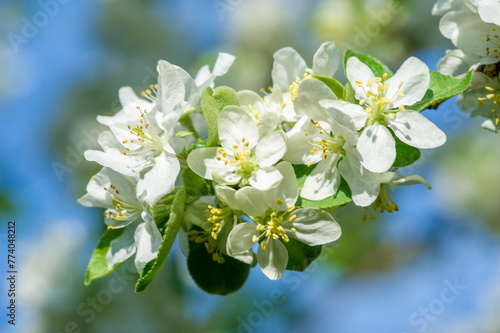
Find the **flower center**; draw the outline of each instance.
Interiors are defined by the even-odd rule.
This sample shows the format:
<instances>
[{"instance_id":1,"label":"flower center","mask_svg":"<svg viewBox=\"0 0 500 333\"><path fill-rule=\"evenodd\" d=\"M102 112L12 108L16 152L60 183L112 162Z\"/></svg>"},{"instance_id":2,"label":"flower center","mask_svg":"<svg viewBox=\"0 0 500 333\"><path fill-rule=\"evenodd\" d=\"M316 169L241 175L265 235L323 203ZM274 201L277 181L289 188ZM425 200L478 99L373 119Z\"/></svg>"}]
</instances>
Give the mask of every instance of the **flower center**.
<instances>
[{"instance_id":1,"label":"flower center","mask_svg":"<svg viewBox=\"0 0 500 333\"><path fill-rule=\"evenodd\" d=\"M500 30L500 27L493 27L491 33L486 34L486 41L488 46L486 46L486 56L493 56L496 58L500 58L500 52L499 54L500 44L500 38L497 30Z\"/></svg>"},{"instance_id":2,"label":"flower center","mask_svg":"<svg viewBox=\"0 0 500 333\"><path fill-rule=\"evenodd\" d=\"M311 79L313 73L312 69L308 68L304 72L302 80L300 77L296 77L294 82L290 85L290 98L292 102L293 102L298 93L300 83L304 81L304 80Z\"/></svg>"},{"instance_id":3,"label":"flower center","mask_svg":"<svg viewBox=\"0 0 500 333\"><path fill-rule=\"evenodd\" d=\"M394 211L399 211L398 205L395 203L389 195L386 186L383 184L381 184L379 195L372 205L368 207L365 207L365 209L373 211L369 215L371 219L375 219L377 209L379 209L381 214L386 211L390 213ZM363 222L367 220L367 213L362 218Z\"/></svg>"},{"instance_id":4,"label":"flower center","mask_svg":"<svg viewBox=\"0 0 500 333\"><path fill-rule=\"evenodd\" d=\"M318 121L316 120L313 125L313 128L319 128L318 136L313 139L313 141L308 141L308 145L312 145L313 147L310 152L310 154L314 154L318 151L320 151L322 156L326 159L328 157L328 153L343 154L345 153L343 147L346 141L341 135L330 134L322 128ZM306 166L310 166L314 163L310 162ZM306 136L309 136L309 133L305 133Z\"/></svg>"},{"instance_id":5,"label":"flower center","mask_svg":"<svg viewBox=\"0 0 500 333\"><path fill-rule=\"evenodd\" d=\"M268 243L271 239L277 240L282 239L285 243L289 242L289 238L286 233L286 229L282 225L286 215L293 211L296 207L292 205L288 207L287 206L287 210L278 212L272 212L269 216L266 222L257 224L256 229L260 232L259 236L254 235L251 240L255 243L262 239L267 239L261 241L261 246L264 250L268 247ZM297 217L296 215L292 215L288 217L288 221L293 222ZM283 201L278 198L274 201L280 205L284 205ZM296 229L292 227L290 230L295 233Z\"/></svg>"},{"instance_id":6,"label":"flower center","mask_svg":"<svg viewBox=\"0 0 500 333\"><path fill-rule=\"evenodd\" d=\"M480 106L484 106L486 102L486 104L492 108L490 109L493 114L495 125L499 125L498 111L500 110L500 91L497 89L491 88L493 87L486 86L485 89L486 89L486 93L485 97L481 97L477 98L478 102Z\"/></svg>"},{"instance_id":7,"label":"flower center","mask_svg":"<svg viewBox=\"0 0 500 333\"><path fill-rule=\"evenodd\" d=\"M140 204L135 200L125 195L117 189L115 185L111 184L109 188L103 187L110 195L114 209L107 210L104 214L104 217L109 217L111 220L122 221L129 219L133 219L142 212L142 208ZM107 227L110 229L115 226L111 225Z\"/></svg>"},{"instance_id":8,"label":"flower center","mask_svg":"<svg viewBox=\"0 0 500 333\"><path fill-rule=\"evenodd\" d=\"M232 210L228 207L224 208L218 208L208 205L204 213L208 215L206 222L203 222L198 225L204 230L192 230L189 232L190 240L199 243L204 243L208 253L212 255L212 260L220 264L224 263L225 261L222 253L218 247L218 236L224 225L224 219L233 214Z\"/></svg>"},{"instance_id":9,"label":"flower center","mask_svg":"<svg viewBox=\"0 0 500 333\"><path fill-rule=\"evenodd\" d=\"M242 146L233 145L233 154L228 154L225 148L219 148L218 151L221 154L215 158L220 161L224 160L224 165L233 165L236 169L236 173L241 176L244 182L252 176L253 172L257 171L260 167L255 161L255 157L252 152L252 150L249 146L249 142L247 142L245 138L242 138Z\"/></svg>"},{"instance_id":10,"label":"flower center","mask_svg":"<svg viewBox=\"0 0 500 333\"><path fill-rule=\"evenodd\" d=\"M166 132L162 135L158 134L151 128L147 110L142 111L140 107L136 107L140 114L139 120L135 128L128 124L129 133L133 135L136 139L125 140L121 143L126 147L122 154L126 155L129 154L142 156L149 155L152 157L159 155L163 150L164 145L168 142ZM130 144L140 145L139 149L133 149L129 148Z\"/></svg>"},{"instance_id":11,"label":"flower center","mask_svg":"<svg viewBox=\"0 0 500 333\"><path fill-rule=\"evenodd\" d=\"M373 124L374 122L385 123L386 117L388 117L393 120L397 111L393 100L398 97L405 97L404 93L400 89L404 82L400 82L397 90L393 96L388 96L388 91L391 83L387 82L388 74L384 73L382 77L376 77L373 79L368 79L365 83L360 80L356 80L356 84L364 90L366 99L360 99L359 104L364 108L366 112L370 114L369 123ZM397 109L402 112L406 111L403 105L398 105Z\"/></svg>"}]
</instances>

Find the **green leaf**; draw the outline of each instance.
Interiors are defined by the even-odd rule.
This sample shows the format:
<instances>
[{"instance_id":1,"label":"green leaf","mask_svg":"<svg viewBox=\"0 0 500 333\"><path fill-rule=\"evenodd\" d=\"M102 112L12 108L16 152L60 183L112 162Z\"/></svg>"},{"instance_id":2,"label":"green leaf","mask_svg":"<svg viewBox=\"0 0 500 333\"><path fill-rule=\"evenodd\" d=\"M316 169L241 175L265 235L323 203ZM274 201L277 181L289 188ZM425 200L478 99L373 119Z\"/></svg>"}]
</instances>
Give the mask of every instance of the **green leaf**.
<instances>
[{"instance_id":1,"label":"green leaf","mask_svg":"<svg viewBox=\"0 0 500 333\"><path fill-rule=\"evenodd\" d=\"M204 243L197 243L191 240L189 243L189 254L187 260L187 266L190 274L194 281L201 289L210 294L226 295L240 289L244 284L249 274L251 266L229 256L223 255L224 263L220 264L212 259L212 254L208 253ZM194 225L190 230L203 230Z\"/></svg>"},{"instance_id":2,"label":"green leaf","mask_svg":"<svg viewBox=\"0 0 500 333\"><path fill-rule=\"evenodd\" d=\"M420 150L414 147L410 146L403 142L393 134L396 144L396 154L397 152L396 158L392 166L395 167L404 167L412 164L420 158L421 154Z\"/></svg>"},{"instance_id":3,"label":"green leaf","mask_svg":"<svg viewBox=\"0 0 500 333\"><path fill-rule=\"evenodd\" d=\"M109 250L111 241L119 237L123 233L124 227L119 229L110 229L106 231L100 240L92 255L87 268L84 285L89 286L93 280L103 277L109 274L121 265L116 265L113 269L109 270L107 265L106 258L106 254Z\"/></svg>"},{"instance_id":4,"label":"green leaf","mask_svg":"<svg viewBox=\"0 0 500 333\"><path fill-rule=\"evenodd\" d=\"M300 271L304 271L310 264L313 261L319 256L321 252L322 246L309 246L293 238L289 238L289 242L283 242L288 252L288 261L286 269L289 270Z\"/></svg>"},{"instance_id":5,"label":"green leaf","mask_svg":"<svg viewBox=\"0 0 500 333\"><path fill-rule=\"evenodd\" d=\"M213 91L211 87L207 87L203 92L201 96L201 106L204 117L207 125L208 133L208 137L206 145L208 147L213 146L217 146L219 141L218 134L218 118L220 110L213 96Z\"/></svg>"},{"instance_id":6,"label":"green leaf","mask_svg":"<svg viewBox=\"0 0 500 333\"><path fill-rule=\"evenodd\" d=\"M239 99L234 89L231 88L226 86L222 86L215 88L213 92L213 97L215 100L219 108L219 110L221 110L226 106L233 105L240 106L240 104Z\"/></svg>"},{"instance_id":7,"label":"green leaf","mask_svg":"<svg viewBox=\"0 0 500 333\"><path fill-rule=\"evenodd\" d=\"M343 99L344 97L344 88L341 83L339 83L336 79L328 77L322 76L317 76L313 75L314 78L326 84L332 91L337 97L339 99Z\"/></svg>"},{"instance_id":8,"label":"green leaf","mask_svg":"<svg viewBox=\"0 0 500 333\"><path fill-rule=\"evenodd\" d=\"M368 55L357 53L348 49L345 53L344 58L344 71L346 68L346 64L348 59L353 56L357 57L360 61L366 65L371 69L375 76L382 77L384 73L387 73L390 78L393 74L392 71L384 64L375 58Z\"/></svg>"},{"instance_id":9,"label":"green leaf","mask_svg":"<svg viewBox=\"0 0 500 333\"><path fill-rule=\"evenodd\" d=\"M186 168L181 172L181 176L183 181L183 185L186 191L189 196L194 196L196 197L209 195L209 193L206 181L201 177L196 174L189 168Z\"/></svg>"},{"instance_id":10,"label":"green leaf","mask_svg":"<svg viewBox=\"0 0 500 333\"><path fill-rule=\"evenodd\" d=\"M327 208L332 209L345 204L352 201L351 196L351 191L349 187L342 177L341 183L337 192L333 196L326 198L322 200L314 201L299 197L299 198L296 204L297 206L314 208ZM308 175L314 170L315 166L308 167L305 165L295 165L294 169L297 179L299 190L301 190Z\"/></svg>"},{"instance_id":11,"label":"green leaf","mask_svg":"<svg viewBox=\"0 0 500 333\"><path fill-rule=\"evenodd\" d=\"M344 90L343 97L344 100L350 103L356 104L355 92L352 86L348 81L347 83Z\"/></svg>"},{"instance_id":12,"label":"green leaf","mask_svg":"<svg viewBox=\"0 0 500 333\"><path fill-rule=\"evenodd\" d=\"M431 70L430 73L430 82L428 90L421 101L416 103L412 106L408 107L409 110L421 111L427 108L437 108L437 106L432 106L461 93L466 90L470 83L472 78L472 71L469 71L463 78L457 78L439 73Z\"/></svg>"},{"instance_id":13,"label":"green leaf","mask_svg":"<svg viewBox=\"0 0 500 333\"><path fill-rule=\"evenodd\" d=\"M146 289L157 274L165 262L176 236L183 218L184 206L186 199L186 192L181 188L176 194L174 199L169 217L157 258L148 264L141 274L141 276L137 282L135 288L135 292L142 292Z\"/></svg>"}]
</instances>

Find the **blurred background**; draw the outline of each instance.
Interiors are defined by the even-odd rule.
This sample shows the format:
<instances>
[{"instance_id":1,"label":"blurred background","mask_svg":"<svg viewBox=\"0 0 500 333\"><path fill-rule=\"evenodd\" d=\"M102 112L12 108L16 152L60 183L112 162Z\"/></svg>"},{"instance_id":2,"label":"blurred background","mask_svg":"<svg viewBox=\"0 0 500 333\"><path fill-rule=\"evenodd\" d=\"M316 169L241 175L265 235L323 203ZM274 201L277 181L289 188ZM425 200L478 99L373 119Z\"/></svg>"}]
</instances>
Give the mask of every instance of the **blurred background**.
<instances>
[{"instance_id":1,"label":"blurred background","mask_svg":"<svg viewBox=\"0 0 500 333\"><path fill-rule=\"evenodd\" d=\"M362 0L165 0L108 0L96 1L46 0L35 1L4 0L0 1L0 119L5 135L0 143L0 232L1 274L6 271L7 220L17 220L18 316L15 328L6 323L7 282L2 274L0 278L0 331L47 333L78 332L341 332L388 332L489 333L500 332L500 213L500 136L481 130L479 122L457 109L454 99L423 113L447 133L449 142L439 150L425 152L417 164L402 170L406 174L420 173L435 186L430 192L423 185L398 189L392 194L401 212L380 215L373 221L362 222L363 210L346 207L334 211L344 233L337 247L327 251L304 273L287 272L280 281L269 281L258 269L253 269L244 288L228 297L207 295L196 287L188 275L183 255L176 249L146 293L134 294L135 276L125 268L84 288L83 276L90 255L104 229L101 210L80 207L75 200L84 194L89 177L98 171L98 165L83 160L83 150L97 148L98 114L111 115L119 109L117 93L120 86L131 85L138 92L156 81L155 66L160 58L182 66L193 75L206 63L212 65L219 51L235 54L237 59L229 74L216 82L240 89L256 89L269 86L273 52L284 46L294 46L310 64L315 50L323 41L334 40L340 46L376 56L395 69L408 55L417 55L433 69L450 44L438 32L438 19L429 15L434 1Z\"/></svg>"}]
</instances>

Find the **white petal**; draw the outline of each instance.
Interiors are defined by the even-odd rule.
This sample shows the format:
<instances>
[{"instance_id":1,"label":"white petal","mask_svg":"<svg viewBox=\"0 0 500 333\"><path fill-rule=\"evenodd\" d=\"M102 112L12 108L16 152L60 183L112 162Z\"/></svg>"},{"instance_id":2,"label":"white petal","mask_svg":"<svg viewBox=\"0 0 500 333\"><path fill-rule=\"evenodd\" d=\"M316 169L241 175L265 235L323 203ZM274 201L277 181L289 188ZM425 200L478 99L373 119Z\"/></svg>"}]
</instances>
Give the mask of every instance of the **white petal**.
<instances>
[{"instance_id":1,"label":"white petal","mask_svg":"<svg viewBox=\"0 0 500 333\"><path fill-rule=\"evenodd\" d=\"M500 25L500 3L496 0L485 0L479 5L478 12L481 18L484 22L492 23L496 25Z\"/></svg>"},{"instance_id":2,"label":"white petal","mask_svg":"<svg viewBox=\"0 0 500 333\"><path fill-rule=\"evenodd\" d=\"M396 156L395 141L388 129L376 122L374 125L367 126L362 132L358 141L357 148L361 157L361 162L364 167L370 171L379 173L387 171L391 167L395 160Z\"/></svg>"},{"instance_id":3,"label":"white petal","mask_svg":"<svg viewBox=\"0 0 500 333\"><path fill-rule=\"evenodd\" d=\"M412 105L422 99L426 92L429 86L430 77L429 70L426 64L417 58L415 57L410 57L403 63L394 76L388 79L387 81L390 85L386 95L386 97L391 98L395 106L404 105ZM400 97L398 94L398 89L404 93L404 97ZM398 88L402 82L401 89Z\"/></svg>"},{"instance_id":4,"label":"white petal","mask_svg":"<svg viewBox=\"0 0 500 333\"><path fill-rule=\"evenodd\" d=\"M216 183L222 185L234 185L240 182L240 181L242 177L240 175L236 174L232 171L228 170L219 170L221 171L214 170L212 173L212 178L215 182Z\"/></svg>"},{"instance_id":5,"label":"white petal","mask_svg":"<svg viewBox=\"0 0 500 333\"><path fill-rule=\"evenodd\" d=\"M326 84L318 80L313 79L309 79L303 81L300 85L298 94L294 101L294 109L298 116L308 115L310 119L316 120L330 122L330 119L322 106L318 104L319 101L325 99L330 99L335 100L337 97Z\"/></svg>"},{"instance_id":6,"label":"white petal","mask_svg":"<svg viewBox=\"0 0 500 333\"><path fill-rule=\"evenodd\" d=\"M137 188L138 197L142 198L148 204L153 205L165 195L171 192L175 185L176 180L180 170L180 164L176 156L165 152L162 152L159 156L155 157L155 163L151 170L148 171L144 176L144 178L138 181Z\"/></svg>"},{"instance_id":7,"label":"white petal","mask_svg":"<svg viewBox=\"0 0 500 333\"><path fill-rule=\"evenodd\" d=\"M351 189L353 202L358 206L365 207L373 203L379 194L380 188L380 174L371 172L362 167L358 158L356 150L347 150L344 159L340 161L338 167L341 174L348 184L350 189Z\"/></svg>"},{"instance_id":8,"label":"white petal","mask_svg":"<svg viewBox=\"0 0 500 333\"><path fill-rule=\"evenodd\" d=\"M106 254L106 260L109 271L117 264L121 263L125 261L133 255L136 251L135 241L134 240L135 226L128 226L123 232L120 236L115 239L111 241L109 250Z\"/></svg>"},{"instance_id":9,"label":"white petal","mask_svg":"<svg viewBox=\"0 0 500 333\"><path fill-rule=\"evenodd\" d=\"M289 162L283 161L276 166L283 178L280 183L276 186L269 189L266 193L268 199L268 203L274 212L286 211L289 208L287 207L295 204L297 200L299 191L296 176L293 167ZM280 199L283 203L279 205L276 201L276 199Z\"/></svg>"},{"instance_id":10,"label":"white petal","mask_svg":"<svg viewBox=\"0 0 500 333\"><path fill-rule=\"evenodd\" d=\"M242 139L249 143L249 148L253 147L258 143L259 137L257 125L255 123L248 113L241 108L236 106L226 106L221 112L219 116L218 123L219 138L223 147L232 151L234 145L241 147L243 146Z\"/></svg>"},{"instance_id":11,"label":"white petal","mask_svg":"<svg viewBox=\"0 0 500 333\"><path fill-rule=\"evenodd\" d=\"M327 212L319 209L307 208L302 208L292 212L292 216L295 215L296 219L292 222L285 222L284 225L288 235L291 237L295 238L304 243L311 246L321 245L333 242L340 238L341 234L341 229L339 225L331 215ZM296 229L296 232L289 231L292 227Z\"/></svg>"},{"instance_id":12,"label":"white petal","mask_svg":"<svg viewBox=\"0 0 500 333\"><path fill-rule=\"evenodd\" d=\"M252 174L252 175L249 179L249 184L255 188L259 190L264 191L278 184L283 178L280 172L274 167L265 167L261 168Z\"/></svg>"},{"instance_id":13,"label":"white petal","mask_svg":"<svg viewBox=\"0 0 500 333\"><path fill-rule=\"evenodd\" d=\"M216 76L222 76L226 74L229 70L233 63L235 59L236 58L232 55L227 53L219 53L218 57L214 66L213 74Z\"/></svg>"},{"instance_id":14,"label":"white petal","mask_svg":"<svg viewBox=\"0 0 500 333\"><path fill-rule=\"evenodd\" d=\"M313 74L320 76L333 77L338 68L340 64L341 59L339 51L335 43L333 42L324 42L320 47L315 54L313 60Z\"/></svg>"},{"instance_id":15,"label":"white petal","mask_svg":"<svg viewBox=\"0 0 500 333\"><path fill-rule=\"evenodd\" d=\"M330 117L335 118L333 114L335 110L339 111L349 116L352 120L357 130L359 130L365 127L368 117L368 113L359 105L343 101L329 99L331 100L323 100L318 103L326 109L330 113Z\"/></svg>"},{"instance_id":16,"label":"white petal","mask_svg":"<svg viewBox=\"0 0 500 333\"><path fill-rule=\"evenodd\" d=\"M235 198L236 190L230 187L217 185L216 187L215 185L215 193L218 198L229 206L231 209L236 210L240 210L239 206Z\"/></svg>"},{"instance_id":17,"label":"white petal","mask_svg":"<svg viewBox=\"0 0 500 333\"><path fill-rule=\"evenodd\" d=\"M418 112L409 110L406 112L398 112L394 120L389 120L388 125L394 132L399 139L407 144L417 148L427 149L428 148L435 148L443 145L446 141L446 136L444 132L440 130L437 126Z\"/></svg>"},{"instance_id":18,"label":"white petal","mask_svg":"<svg viewBox=\"0 0 500 333\"><path fill-rule=\"evenodd\" d=\"M331 154L331 155L319 162L309 176L308 175L305 181L301 193L301 197L311 200L321 200L331 196L336 193L337 190L340 183L340 176L337 169L338 154Z\"/></svg>"},{"instance_id":19,"label":"white petal","mask_svg":"<svg viewBox=\"0 0 500 333\"><path fill-rule=\"evenodd\" d=\"M314 142L317 136L319 136L317 128L313 128L310 118L306 117L301 118L287 134L288 137L287 142L288 147L286 153L283 157L283 159L294 164L300 164L315 163L321 160L322 156L319 150L314 151L311 155L312 146L308 143Z\"/></svg>"},{"instance_id":20,"label":"white petal","mask_svg":"<svg viewBox=\"0 0 500 333\"><path fill-rule=\"evenodd\" d=\"M291 84L295 81L296 77L302 78L304 74L307 67L306 63L302 57L291 47L286 47L281 49L274 53L274 61L273 65L272 74L273 83L278 85L282 91L288 91Z\"/></svg>"},{"instance_id":21,"label":"white petal","mask_svg":"<svg viewBox=\"0 0 500 333\"><path fill-rule=\"evenodd\" d=\"M185 96L185 87L184 82L175 66L164 60L160 60L158 63L157 68L159 74L158 81L158 95L156 105L159 111L167 114L173 111L175 105L183 101Z\"/></svg>"},{"instance_id":22,"label":"white petal","mask_svg":"<svg viewBox=\"0 0 500 333\"><path fill-rule=\"evenodd\" d=\"M357 58L353 56L347 60L346 65L346 74L349 81L351 85L355 92L355 97L359 100L366 99L366 94L365 92L367 79L373 81L375 77L371 69ZM356 82L357 80L362 82L362 87L359 87Z\"/></svg>"},{"instance_id":23,"label":"white petal","mask_svg":"<svg viewBox=\"0 0 500 333\"><path fill-rule=\"evenodd\" d=\"M145 222L138 225L134 235L134 238L137 249L137 255L136 253L135 263L138 270L143 269L148 262L156 258L161 244L162 238L161 234L156 226L151 222Z\"/></svg>"},{"instance_id":24,"label":"white petal","mask_svg":"<svg viewBox=\"0 0 500 333\"><path fill-rule=\"evenodd\" d=\"M276 280L280 279L286 269L288 262L288 253L285 247L280 240L276 240L269 238L268 246L264 251L260 245L257 254L257 259L262 271L268 278L272 280Z\"/></svg>"},{"instance_id":25,"label":"white petal","mask_svg":"<svg viewBox=\"0 0 500 333\"><path fill-rule=\"evenodd\" d=\"M105 152L94 150L88 150L84 152L84 156L86 160L96 162L101 165L112 169L122 174L129 176L135 176L144 168L148 167L149 165L148 161L137 161L137 160L123 155L123 153L116 150L110 150Z\"/></svg>"},{"instance_id":26,"label":"white petal","mask_svg":"<svg viewBox=\"0 0 500 333\"><path fill-rule=\"evenodd\" d=\"M286 136L283 131L275 131L262 138L257 145L255 150L256 162L262 167L271 166L277 163L283 156L286 152L287 147Z\"/></svg>"},{"instance_id":27,"label":"white petal","mask_svg":"<svg viewBox=\"0 0 500 333\"><path fill-rule=\"evenodd\" d=\"M468 71L471 67L473 65L479 61L480 57L474 55L466 54L462 51L458 49L452 50L446 50L446 55L439 60L437 67L440 72L447 75L456 76L464 73Z\"/></svg>"},{"instance_id":28,"label":"white petal","mask_svg":"<svg viewBox=\"0 0 500 333\"><path fill-rule=\"evenodd\" d=\"M254 236L258 236L259 232L256 228L255 224L249 222L245 222L237 225L233 228L229 234L227 242L227 253L231 256L247 252L256 243L252 240Z\"/></svg>"},{"instance_id":29,"label":"white petal","mask_svg":"<svg viewBox=\"0 0 500 333\"><path fill-rule=\"evenodd\" d=\"M207 148L201 148L193 150L188 156L187 161L189 168L198 175L206 179L213 179L212 175L214 171L218 171L219 173L223 173L227 171L232 172L236 170L235 168L224 164L224 160L221 155L218 151L219 147L209 147ZM217 156L221 157L221 161L217 159Z\"/></svg>"},{"instance_id":30,"label":"white petal","mask_svg":"<svg viewBox=\"0 0 500 333\"><path fill-rule=\"evenodd\" d=\"M247 186L238 190L235 195L236 200L239 206L243 211L244 213L254 217L264 217L267 209L269 208L269 203L266 196L264 192L252 187Z\"/></svg>"}]
</instances>

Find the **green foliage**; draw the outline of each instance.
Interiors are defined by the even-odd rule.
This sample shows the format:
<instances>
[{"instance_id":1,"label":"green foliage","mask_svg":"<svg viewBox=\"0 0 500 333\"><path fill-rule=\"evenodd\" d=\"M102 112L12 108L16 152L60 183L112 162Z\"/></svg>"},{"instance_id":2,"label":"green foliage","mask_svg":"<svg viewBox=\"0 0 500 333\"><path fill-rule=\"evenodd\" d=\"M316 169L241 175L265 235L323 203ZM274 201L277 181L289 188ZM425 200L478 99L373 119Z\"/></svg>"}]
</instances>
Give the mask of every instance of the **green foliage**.
<instances>
[{"instance_id":1,"label":"green foliage","mask_svg":"<svg viewBox=\"0 0 500 333\"><path fill-rule=\"evenodd\" d=\"M107 230L100 240L92 255L87 268L84 284L87 286L94 280L105 276L109 274L121 265L116 265L112 270L108 269L106 258L106 254L109 250L111 241L119 237L123 233L124 229L120 228L121 229L111 229Z\"/></svg>"},{"instance_id":2,"label":"green foliage","mask_svg":"<svg viewBox=\"0 0 500 333\"><path fill-rule=\"evenodd\" d=\"M344 97L344 88L341 83L339 83L336 79L328 77L322 76L317 76L313 75L314 78L326 84L332 91L337 97L339 99L343 99Z\"/></svg>"},{"instance_id":3,"label":"green foliage","mask_svg":"<svg viewBox=\"0 0 500 333\"><path fill-rule=\"evenodd\" d=\"M441 102L465 91L471 82L472 76L472 71L469 71L463 78L457 78L439 73L431 70L430 73L430 81L429 88L421 101L417 102L412 106L407 108L417 111L421 111L432 106L434 104Z\"/></svg>"},{"instance_id":4,"label":"green foliage","mask_svg":"<svg viewBox=\"0 0 500 333\"><path fill-rule=\"evenodd\" d=\"M366 65L371 69L375 76L382 77L384 73L387 73L390 78L393 74L391 70L388 67L378 60L370 56L354 52L350 50L346 50L344 57L344 69L345 71L347 61L351 56L357 57L360 61Z\"/></svg>"},{"instance_id":5,"label":"green foliage","mask_svg":"<svg viewBox=\"0 0 500 333\"><path fill-rule=\"evenodd\" d=\"M223 255L224 263L220 264L212 259L212 254L208 253L204 243L197 243L191 240L189 243L189 254L187 260L187 264L189 272L194 281L201 289L210 294L226 295L240 289L245 283L250 271L251 266L229 256ZM196 230L201 231L202 229L194 225L191 230Z\"/></svg>"},{"instance_id":6,"label":"green foliage","mask_svg":"<svg viewBox=\"0 0 500 333\"><path fill-rule=\"evenodd\" d=\"M218 136L218 117L221 110L226 106L231 105L235 105L239 106L239 100L235 91L231 88L223 86L214 89L208 87L204 90L201 96L201 107L208 129L208 137L206 147L217 146L219 141Z\"/></svg>"},{"instance_id":7,"label":"green foliage","mask_svg":"<svg viewBox=\"0 0 500 333\"><path fill-rule=\"evenodd\" d=\"M196 197L209 195L209 188L206 181L201 177L196 174L189 168L184 168L181 173L181 176L183 181L183 185L188 195Z\"/></svg>"},{"instance_id":8,"label":"green foliage","mask_svg":"<svg viewBox=\"0 0 500 333\"><path fill-rule=\"evenodd\" d=\"M140 277L136 284L135 289L136 292L142 292L146 289L157 274L165 262L166 258L168 257L169 253L178 231L183 218L184 206L186 199L186 193L183 189L179 189L176 194L172 204L172 208L169 217L157 258L150 262L140 274Z\"/></svg>"},{"instance_id":9,"label":"green foliage","mask_svg":"<svg viewBox=\"0 0 500 333\"><path fill-rule=\"evenodd\" d=\"M297 202L297 206L315 208L324 208L333 209L337 207L345 204L352 201L351 197L351 193L350 189L344 179L342 179L338 190L333 196L317 201L309 200L299 197ZM314 170L315 166L308 167L305 165L295 165L294 169L297 179L299 190L301 190L308 175Z\"/></svg>"},{"instance_id":10,"label":"green foliage","mask_svg":"<svg viewBox=\"0 0 500 333\"><path fill-rule=\"evenodd\" d=\"M293 238L289 238L289 242L283 242L288 252L288 261L286 269L289 270L299 271L303 271L319 256L321 252L322 246L309 246Z\"/></svg>"},{"instance_id":11,"label":"green foliage","mask_svg":"<svg viewBox=\"0 0 500 333\"><path fill-rule=\"evenodd\" d=\"M395 167L404 167L412 164L420 158L421 154L420 150L414 147L410 146L403 142L399 139L393 134L396 144L396 154L397 152L396 158L392 166Z\"/></svg>"}]
</instances>

